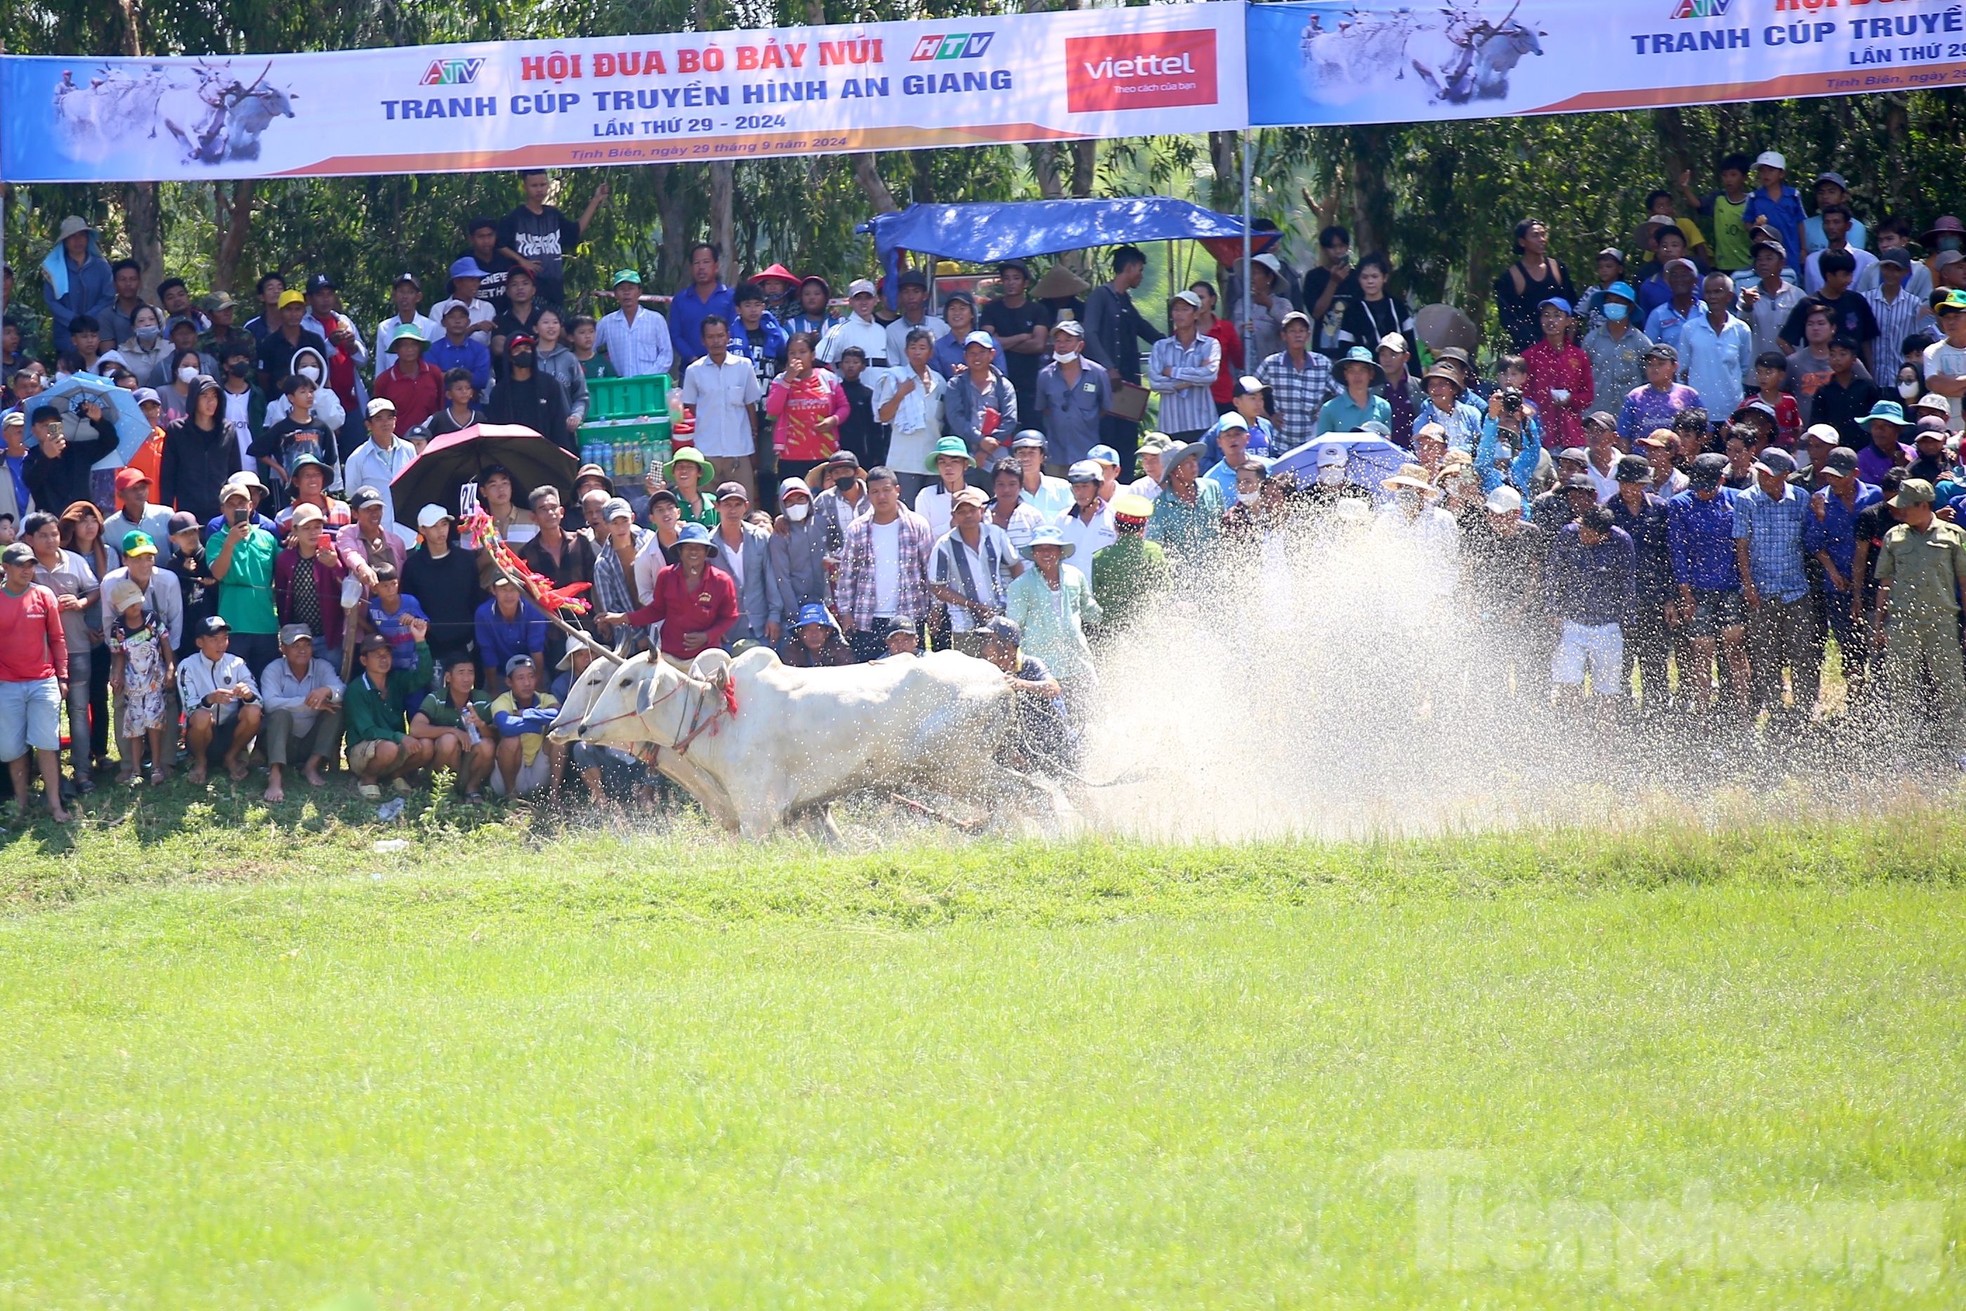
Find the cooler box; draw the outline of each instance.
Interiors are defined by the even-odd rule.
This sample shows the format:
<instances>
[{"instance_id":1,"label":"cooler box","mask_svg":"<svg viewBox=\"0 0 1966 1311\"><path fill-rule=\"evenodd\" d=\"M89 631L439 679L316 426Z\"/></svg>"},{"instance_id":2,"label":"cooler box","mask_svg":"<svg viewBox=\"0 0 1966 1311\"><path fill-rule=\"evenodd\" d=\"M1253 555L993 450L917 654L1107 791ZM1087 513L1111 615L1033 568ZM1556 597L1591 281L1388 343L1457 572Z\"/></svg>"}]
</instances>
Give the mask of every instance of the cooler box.
<instances>
[{"instance_id":1,"label":"cooler box","mask_svg":"<svg viewBox=\"0 0 1966 1311\"><path fill-rule=\"evenodd\" d=\"M590 420L668 420L670 416L669 399L671 381L667 373L619 378L591 379L588 384L589 400L587 416Z\"/></svg>"}]
</instances>

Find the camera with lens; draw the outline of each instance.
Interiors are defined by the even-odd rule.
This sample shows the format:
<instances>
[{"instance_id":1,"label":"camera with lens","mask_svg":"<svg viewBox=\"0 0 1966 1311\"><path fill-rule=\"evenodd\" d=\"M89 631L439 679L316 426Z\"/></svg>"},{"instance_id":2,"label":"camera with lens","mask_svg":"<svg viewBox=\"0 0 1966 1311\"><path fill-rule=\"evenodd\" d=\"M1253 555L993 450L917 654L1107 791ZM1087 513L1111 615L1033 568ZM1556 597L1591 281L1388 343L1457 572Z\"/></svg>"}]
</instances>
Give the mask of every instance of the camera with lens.
<instances>
[{"instance_id":1,"label":"camera with lens","mask_svg":"<svg viewBox=\"0 0 1966 1311\"><path fill-rule=\"evenodd\" d=\"M1504 412L1513 415L1520 415L1524 410L1523 394L1519 389L1508 388L1501 391L1500 396Z\"/></svg>"}]
</instances>

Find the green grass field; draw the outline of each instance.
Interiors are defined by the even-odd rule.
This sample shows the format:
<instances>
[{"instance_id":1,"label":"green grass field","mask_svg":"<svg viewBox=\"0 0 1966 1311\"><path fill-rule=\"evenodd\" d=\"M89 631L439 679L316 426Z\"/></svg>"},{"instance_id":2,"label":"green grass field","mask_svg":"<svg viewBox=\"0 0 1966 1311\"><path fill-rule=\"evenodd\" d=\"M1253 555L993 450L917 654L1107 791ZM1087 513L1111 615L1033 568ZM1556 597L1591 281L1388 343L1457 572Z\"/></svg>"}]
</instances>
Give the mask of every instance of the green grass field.
<instances>
[{"instance_id":1,"label":"green grass field","mask_svg":"<svg viewBox=\"0 0 1966 1311\"><path fill-rule=\"evenodd\" d=\"M360 810L282 812L220 799L185 813L102 802L79 832L37 826L0 846L0 1305L37 1307L888 1306L1130 1307L1539 1306L1957 1307L1966 1296L1966 819L1924 809L1877 824L1492 836L1353 846L948 845L925 838L862 856L676 834L533 834L522 817L471 825L428 805L388 831L359 823Z\"/></svg>"}]
</instances>

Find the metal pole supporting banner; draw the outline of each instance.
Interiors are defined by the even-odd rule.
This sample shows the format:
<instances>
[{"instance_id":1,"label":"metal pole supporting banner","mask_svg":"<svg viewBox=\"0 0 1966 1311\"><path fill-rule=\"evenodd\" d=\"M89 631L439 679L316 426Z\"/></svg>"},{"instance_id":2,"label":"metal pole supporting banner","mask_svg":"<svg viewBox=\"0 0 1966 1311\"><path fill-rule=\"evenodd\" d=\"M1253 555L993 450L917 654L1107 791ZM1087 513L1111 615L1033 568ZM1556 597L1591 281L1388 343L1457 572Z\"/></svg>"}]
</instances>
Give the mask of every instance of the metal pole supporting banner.
<instances>
[{"instance_id":1,"label":"metal pole supporting banner","mask_svg":"<svg viewBox=\"0 0 1966 1311\"><path fill-rule=\"evenodd\" d=\"M1251 218L1251 195L1253 179L1253 129L1246 129L1240 135L1242 174L1242 206L1243 246L1241 278L1243 335L1246 345L1253 342L1253 319L1252 286L1253 280Z\"/></svg>"}]
</instances>

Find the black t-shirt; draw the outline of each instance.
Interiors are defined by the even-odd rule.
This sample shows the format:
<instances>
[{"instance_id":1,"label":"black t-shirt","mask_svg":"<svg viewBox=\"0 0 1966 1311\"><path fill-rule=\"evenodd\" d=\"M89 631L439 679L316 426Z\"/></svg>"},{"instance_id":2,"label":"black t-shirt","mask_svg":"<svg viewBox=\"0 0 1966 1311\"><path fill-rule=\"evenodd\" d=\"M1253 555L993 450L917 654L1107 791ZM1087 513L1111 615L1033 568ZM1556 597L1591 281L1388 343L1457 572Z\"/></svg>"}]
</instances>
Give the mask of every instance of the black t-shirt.
<instances>
[{"instance_id":1,"label":"black t-shirt","mask_svg":"<svg viewBox=\"0 0 1966 1311\"><path fill-rule=\"evenodd\" d=\"M498 353L503 354L503 342L521 332L536 336L536 324L545 306L537 297L532 305L530 315L523 319L519 317L514 306L508 301L503 302L494 320L493 336L495 345L499 347Z\"/></svg>"},{"instance_id":2,"label":"black t-shirt","mask_svg":"<svg viewBox=\"0 0 1966 1311\"><path fill-rule=\"evenodd\" d=\"M1349 266L1342 271L1346 280L1332 300L1324 315L1313 320L1312 348L1328 357L1335 358L1343 353L1340 335L1345 317L1352 301L1358 297L1357 284L1353 277L1354 270ZM1309 315L1333 278L1332 269L1320 264L1306 272L1302 281L1302 293L1305 312Z\"/></svg>"},{"instance_id":3,"label":"black t-shirt","mask_svg":"<svg viewBox=\"0 0 1966 1311\"><path fill-rule=\"evenodd\" d=\"M510 261L496 255L489 261L476 256L475 251L468 246L455 254L454 259L469 257L477 259L479 266L487 270L486 275L481 279L477 298L490 302L495 314L504 312L506 308L505 282L508 272L513 266ZM499 238L502 245L504 238L502 233Z\"/></svg>"},{"instance_id":4,"label":"black t-shirt","mask_svg":"<svg viewBox=\"0 0 1966 1311\"><path fill-rule=\"evenodd\" d=\"M1780 332L1780 339L1796 344L1804 341L1804 323L1809 312L1819 304L1828 308L1833 331L1837 334L1849 336L1862 345L1879 337L1879 327L1868 303L1854 291L1846 291L1842 296L1832 299L1819 295L1805 298L1796 305Z\"/></svg>"},{"instance_id":5,"label":"black t-shirt","mask_svg":"<svg viewBox=\"0 0 1966 1311\"><path fill-rule=\"evenodd\" d=\"M205 550L201 547L192 555L177 553L165 567L178 577L182 599L183 637L174 655L182 658L195 648L194 634L200 621L216 613L218 596Z\"/></svg>"},{"instance_id":6,"label":"black t-shirt","mask_svg":"<svg viewBox=\"0 0 1966 1311\"><path fill-rule=\"evenodd\" d=\"M498 241L500 248L513 250L526 259L537 261L542 267L536 280L540 299L557 306L564 301L564 258L574 250L580 239L580 228L557 207L547 206L537 215L522 204L506 216L499 228Z\"/></svg>"},{"instance_id":7,"label":"black t-shirt","mask_svg":"<svg viewBox=\"0 0 1966 1311\"><path fill-rule=\"evenodd\" d=\"M839 446L857 454L867 468L886 463L890 437L887 428L878 422L873 406L871 389L866 383L858 380L849 381L842 377L839 384L849 403L849 414L840 426Z\"/></svg>"},{"instance_id":8,"label":"black t-shirt","mask_svg":"<svg viewBox=\"0 0 1966 1311\"><path fill-rule=\"evenodd\" d=\"M447 555L439 559L420 546L407 552L402 577L403 593L417 598L430 622L429 644L438 651L455 651L471 645L475 632L475 612L485 597L479 585L478 552L453 546Z\"/></svg>"},{"instance_id":9,"label":"black t-shirt","mask_svg":"<svg viewBox=\"0 0 1966 1311\"><path fill-rule=\"evenodd\" d=\"M290 343L284 335L278 332L271 334L260 344L257 361L259 370L265 375L271 392L277 393L280 386L293 372L292 357L303 347L310 347L319 353L324 363L329 356L328 344L318 335L304 328L299 330L298 342Z\"/></svg>"},{"instance_id":10,"label":"black t-shirt","mask_svg":"<svg viewBox=\"0 0 1966 1311\"><path fill-rule=\"evenodd\" d=\"M1048 328L1052 323L1052 314L1046 306L1027 297L1024 306L1011 307L1003 299L992 300L983 306L978 316L982 327L996 338L1021 335L1042 326ZM1020 393L1034 391L1036 378L1045 357L1041 354L1027 354L1005 350L1006 370L1014 386Z\"/></svg>"}]
</instances>

